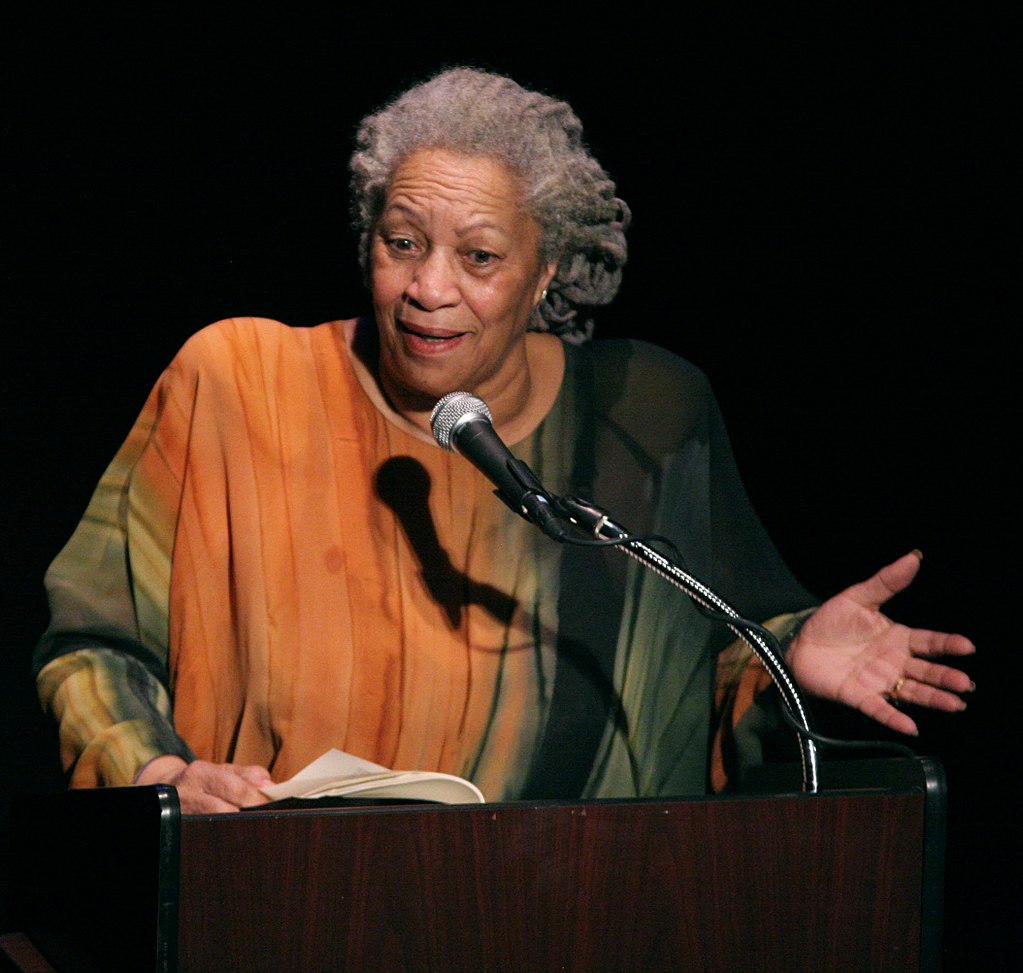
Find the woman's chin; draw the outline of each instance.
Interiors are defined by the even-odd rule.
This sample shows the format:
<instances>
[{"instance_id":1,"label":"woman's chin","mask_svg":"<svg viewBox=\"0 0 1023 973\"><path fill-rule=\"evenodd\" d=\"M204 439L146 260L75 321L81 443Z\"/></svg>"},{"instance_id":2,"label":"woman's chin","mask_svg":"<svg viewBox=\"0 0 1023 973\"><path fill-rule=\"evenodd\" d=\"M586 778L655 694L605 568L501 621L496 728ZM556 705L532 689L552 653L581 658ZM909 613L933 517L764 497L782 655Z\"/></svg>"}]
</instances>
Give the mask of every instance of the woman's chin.
<instances>
[{"instance_id":1,"label":"woman's chin","mask_svg":"<svg viewBox=\"0 0 1023 973\"><path fill-rule=\"evenodd\" d=\"M448 379L439 375L430 381L423 380L413 381L383 382L385 393L391 407L397 412L414 421L416 416L429 415L440 398L452 391L461 390L462 386L455 378Z\"/></svg>"},{"instance_id":2,"label":"woman's chin","mask_svg":"<svg viewBox=\"0 0 1023 973\"><path fill-rule=\"evenodd\" d=\"M472 370L458 365L451 354L434 353L433 355L415 356L402 356L398 362L381 362L381 382L391 398L410 403L415 402L418 406L429 402L428 409L443 395L473 385Z\"/></svg>"}]
</instances>

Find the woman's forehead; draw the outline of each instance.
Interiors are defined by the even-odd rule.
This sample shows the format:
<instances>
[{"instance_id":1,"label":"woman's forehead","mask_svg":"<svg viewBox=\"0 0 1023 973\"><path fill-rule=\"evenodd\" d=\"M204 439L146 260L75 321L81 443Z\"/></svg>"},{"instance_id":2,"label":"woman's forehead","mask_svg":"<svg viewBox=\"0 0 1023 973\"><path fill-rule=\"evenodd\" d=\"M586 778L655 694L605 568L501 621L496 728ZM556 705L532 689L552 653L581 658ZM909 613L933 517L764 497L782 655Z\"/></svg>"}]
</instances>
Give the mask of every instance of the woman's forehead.
<instances>
[{"instance_id":1,"label":"woman's forehead","mask_svg":"<svg viewBox=\"0 0 1023 973\"><path fill-rule=\"evenodd\" d=\"M457 202L475 202L495 207L520 206L523 196L523 189L520 179L501 161L486 155L468 155L437 148L419 150L406 157L395 169L388 188L387 202L403 195L424 196Z\"/></svg>"},{"instance_id":2,"label":"woman's forehead","mask_svg":"<svg viewBox=\"0 0 1023 973\"><path fill-rule=\"evenodd\" d=\"M475 228L516 229L523 221L534 222L523 204L523 190L519 179L500 161L488 156L460 154L441 149L428 149L411 154L397 167L388 189L383 212L384 216L447 220L463 233Z\"/></svg>"}]
</instances>

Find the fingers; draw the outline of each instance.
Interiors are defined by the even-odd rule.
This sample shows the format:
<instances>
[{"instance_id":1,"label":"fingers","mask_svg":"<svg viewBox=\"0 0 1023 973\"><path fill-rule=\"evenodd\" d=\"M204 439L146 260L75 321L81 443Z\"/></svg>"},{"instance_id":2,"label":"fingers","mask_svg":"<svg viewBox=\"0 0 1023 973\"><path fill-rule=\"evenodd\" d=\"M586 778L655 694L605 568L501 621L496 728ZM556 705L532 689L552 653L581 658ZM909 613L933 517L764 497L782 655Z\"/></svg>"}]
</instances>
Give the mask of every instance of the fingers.
<instances>
[{"instance_id":1,"label":"fingers","mask_svg":"<svg viewBox=\"0 0 1023 973\"><path fill-rule=\"evenodd\" d=\"M273 782L267 769L261 766L254 766L243 765L234 767L235 772L239 774L244 779L258 789L273 783Z\"/></svg>"},{"instance_id":2,"label":"fingers","mask_svg":"<svg viewBox=\"0 0 1023 973\"><path fill-rule=\"evenodd\" d=\"M859 702L858 707L862 712L893 731L914 736L920 735L915 721L897 706L904 703L949 712L962 712L968 705L955 693L972 691L976 687L964 674L946 667L927 664L930 670L943 670L940 674L930 671L926 674L927 682L910 675L898 681L898 696L893 698L889 692L868 694Z\"/></svg>"},{"instance_id":3,"label":"fingers","mask_svg":"<svg viewBox=\"0 0 1023 973\"><path fill-rule=\"evenodd\" d=\"M901 676L893 676L890 670L885 674L879 671L872 676L873 688L862 687L860 692L846 697L845 701L889 729L914 736L918 735L917 723L899 707L905 704L952 713L963 712L968 706L959 694L975 692L976 687L967 674L948 666L909 656L905 660ZM883 684L879 690L878 682L882 680Z\"/></svg>"},{"instance_id":4,"label":"fingers","mask_svg":"<svg viewBox=\"0 0 1023 973\"><path fill-rule=\"evenodd\" d=\"M967 693L975 690L975 685L967 674L954 668L920 659L911 658L906 661L905 670L906 678L925 688L947 691L953 693ZM906 698L906 692L900 692L900 696ZM930 705L913 699L920 705Z\"/></svg>"},{"instance_id":5,"label":"fingers","mask_svg":"<svg viewBox=\"0 0 1023 973\"><path fill-rule=\"evenodd\" d=\"M196 788L182 787L177 789L182 814L204 814L237 813L239 809L237 805Z\"/></svg>"},{"instance_id":6,"label":"fingers","mask_svg":"<svg viewBox=\"0 0 1023 973\"><path fill-rule=\"evenodd\" d=\"M977 688L966 674L949 667L911 658L906 664L905 675L897 680L890 689L878 695L868 695L860 704L861 711L887 726L900 732L916 732L915 723L897 707L901 704L908 704L952 713L961 712L968 707L958 694L972 692ZM912 724L913 730L907 729Z\"/></svg>"},{"instance_id":7,"label":"fingers","mask_svg":"<svg viewBox=\"0 0 1023 973\"><path fill-rule=\"evenodd\" d=\"M957 694L910 679L906 679L899 691L899 701L919 706L950 712L961 712L967 708L967 704Z\"/></svg>"},{"instance_id":8,"label":"fingers","mask_svg":"<svg viewBox=\"0 0 1023 973\"><path fill-rule=\"evenodd\" d=\"M894 706L880 694L871 694L861 701L859 708L866 716L870 717L893 731L912 736L918 736L919 732L916 723L905 713ZM905 698L904 693L900 693L900 698Z\"/></svg>"},{"instance_id":9,"label":"fingers","mask_svg":"<svg viewBox=\"0 0 1023 973\"><path fill-rule=\"evenodd\" d=\"M198 760L189 764L180 774L174 784L178 789L183 809L188 813L216 813L236 811L240 808L265 803L269 799L257 788L256 783L267 783L269 776L264 767L241 767L228 764L220 765Z\"/></svg>"},{"instance_id":10,"label":"fingers","mask_svg":"<svg viewBox=\"0 0 1023 973\"><path fill-rule=\"evenodd\" d=\"M962 713L968 704L960 698L960 694L973 692L978 688L965 672L917 659L911 659L906 662L904 679L898 693L899 701L929 708L943 710L947 713Z\"/></svg>"},{"instance_id":11,"label":"fingers","mask_svg":"<svg viewBox=\"0 0 1023 973\"><path fill-rule=\"evenodd\" d=\"M855 601L864 607L876 610L896 594L902 591L912 582L920 568L922 557L920 551L913 551L884 567L870 578L847 589L847 594Z\"/></svg>"},{"instance_id":12,"label":"fingers","mask_svg":"<svg viewBox=\"0 0 1023 973\"><path fill-rule=\"evenodd\" d=\"M919 629L910 631L909 642L909 649L914 656L933 657L950 655L961 656L972 654L976 651L974 644L967 638L961 635Z\"/></svg>"}]
</instances>

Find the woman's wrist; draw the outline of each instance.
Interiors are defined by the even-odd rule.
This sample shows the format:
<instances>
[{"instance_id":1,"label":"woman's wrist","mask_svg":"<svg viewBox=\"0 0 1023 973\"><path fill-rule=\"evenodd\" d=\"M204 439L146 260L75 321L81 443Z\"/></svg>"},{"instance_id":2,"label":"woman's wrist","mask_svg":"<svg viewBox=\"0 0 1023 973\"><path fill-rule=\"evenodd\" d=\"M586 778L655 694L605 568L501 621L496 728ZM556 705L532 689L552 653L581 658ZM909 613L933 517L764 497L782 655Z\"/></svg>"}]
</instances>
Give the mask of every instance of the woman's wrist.
<instances>
[{"instance_id":1,"label":"woman's wrist","mask_svg":"<svg viewBox=\"0 0 1023 973\"><path fill-rule=\"evenodd\" d=\"M137 774L134 781L134 785L148 785L160 783L169 783L181 773L189 764L182 757L172 754L165 754L156 757L144 764Z\"/></svg>"},{"instance_id":2,"label":"woman's wrist","mask_svg":"<svg viewBox=\"0 0 1023 973\"><path fill-rule=\"evenodd\" d=\"M789 651L798 638L803 627L816 610L815 608L803 611L796 616L787 632L785 632L779 640L779 645L783 659L788 663L788 657Z\"/></svg>"}]
</instances>

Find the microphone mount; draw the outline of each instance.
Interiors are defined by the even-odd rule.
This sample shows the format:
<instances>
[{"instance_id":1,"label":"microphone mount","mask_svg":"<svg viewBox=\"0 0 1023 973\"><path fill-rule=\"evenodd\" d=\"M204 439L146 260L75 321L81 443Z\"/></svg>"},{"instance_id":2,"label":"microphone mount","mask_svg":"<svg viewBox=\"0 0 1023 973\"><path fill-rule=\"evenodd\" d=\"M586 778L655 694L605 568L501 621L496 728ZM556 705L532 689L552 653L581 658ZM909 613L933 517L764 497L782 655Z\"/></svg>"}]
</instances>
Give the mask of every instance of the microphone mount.
<instances>
[{"instance_id":1,"label":"microphone mount","mask_svg":"<svg viewBox=\"0 0 1023 973\"><path fill-rule=\"evenodd\" d=\"M470 393L459 391L448 393L435 404L430 425L439 446L461 453L496 485L495 493L512 511L540 527L551 539L562 542L616 546L687 594L704 612L723 621L739 638L744 639L761 661L777 687L792 722L798 729L804 792L815 793L819 788L818 758L809 711L803 703L799 689L784 660L776 639L769 631L745 619L718 594L686 570L610 519L606 511L583 499L556 496L546 491L527 464L513 456L493 429L491 412L484 402Z\"/></svg>"}]
</instances>

